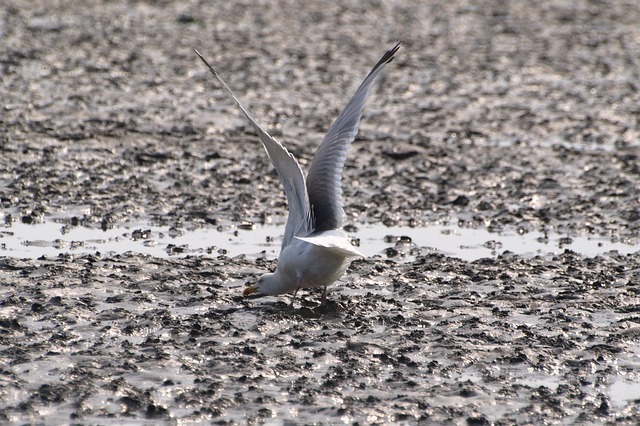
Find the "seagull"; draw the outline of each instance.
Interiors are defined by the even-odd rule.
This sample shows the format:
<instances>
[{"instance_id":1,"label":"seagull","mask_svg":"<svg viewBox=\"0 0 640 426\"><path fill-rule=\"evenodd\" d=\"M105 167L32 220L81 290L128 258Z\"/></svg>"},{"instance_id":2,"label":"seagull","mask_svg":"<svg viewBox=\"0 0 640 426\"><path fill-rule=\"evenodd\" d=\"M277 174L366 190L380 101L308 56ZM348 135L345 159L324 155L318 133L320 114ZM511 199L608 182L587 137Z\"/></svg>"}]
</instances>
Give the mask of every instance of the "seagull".
<instances>
[{"instance_id":1,"label":"seagull","mask_svg":"<svg viewBox=\"0 0 640 426\"><path fill-rule=\"evenodd\" d=\"M312 161L306 178L297 160L283 145L268 134L256 121L241 103L218 73L197 50L193 50L234 100L236 104L249 121L259 137L283 185L287 200L289 212L276 271L260 276L256 283L245 288L242 295L278 295L292 293L294 299L299 289L321 287L325 288L320 301L322 306L326 303L327 287L342 276L353 258L364 257L352 244L342 228L344 215L341 182L347 152L356 135L366 99L375 81L387 64L391 62L400 47L398 43L383 55L361 84L325 135Z\"/></svg>"}]
</instances>

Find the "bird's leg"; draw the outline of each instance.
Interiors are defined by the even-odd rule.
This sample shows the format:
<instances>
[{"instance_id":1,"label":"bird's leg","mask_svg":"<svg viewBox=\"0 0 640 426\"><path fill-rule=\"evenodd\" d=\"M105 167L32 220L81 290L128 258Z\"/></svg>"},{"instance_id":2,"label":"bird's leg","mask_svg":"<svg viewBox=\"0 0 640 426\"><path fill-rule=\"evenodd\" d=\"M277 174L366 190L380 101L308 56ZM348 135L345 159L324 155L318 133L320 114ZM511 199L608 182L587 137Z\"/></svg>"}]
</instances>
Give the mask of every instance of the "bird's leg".
<instances>
[{"instance_id":1,"label":"bird's leg","mask_svg":"<svg viewBox=\"0 0 640 426\"><path fill-rule=\"evenodd\" d=\"M300 287L299 287L294 291L293 296L291 300L290 307L293 307L296 296L298 291L299 291Z\"/></svg>"},{"instance_id":2,"label":"bird's leg","mask_svg":"<svg viewBox=\"0 0 640 426\"><path fill-rule=\"evenodd\" d=\"M321 297L321 305L325 305L327 294L327 286L324 286L324 290Z\"/></svg>"}]
</instances>

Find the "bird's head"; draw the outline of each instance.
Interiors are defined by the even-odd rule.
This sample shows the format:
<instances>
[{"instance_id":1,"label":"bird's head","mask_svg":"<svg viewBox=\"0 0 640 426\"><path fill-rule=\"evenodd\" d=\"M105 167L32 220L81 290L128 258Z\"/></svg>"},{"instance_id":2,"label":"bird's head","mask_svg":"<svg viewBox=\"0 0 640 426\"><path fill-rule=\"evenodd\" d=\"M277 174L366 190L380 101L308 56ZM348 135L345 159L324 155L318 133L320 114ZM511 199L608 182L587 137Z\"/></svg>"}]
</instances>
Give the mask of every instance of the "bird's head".
<instances>
[{"instance_id":1,"label":"bird's head","mask_svg":"<svg viewBox=\"0 0 640 426\"><path fill-rule=\"evenodd\" d=\"M272 282L275 274L271 273L266 273L259 277L255 284L250 285L243 290L243 296L249 296L256 293L265 294L269 294L268 289Z\"/></svg>"}]
</instances>

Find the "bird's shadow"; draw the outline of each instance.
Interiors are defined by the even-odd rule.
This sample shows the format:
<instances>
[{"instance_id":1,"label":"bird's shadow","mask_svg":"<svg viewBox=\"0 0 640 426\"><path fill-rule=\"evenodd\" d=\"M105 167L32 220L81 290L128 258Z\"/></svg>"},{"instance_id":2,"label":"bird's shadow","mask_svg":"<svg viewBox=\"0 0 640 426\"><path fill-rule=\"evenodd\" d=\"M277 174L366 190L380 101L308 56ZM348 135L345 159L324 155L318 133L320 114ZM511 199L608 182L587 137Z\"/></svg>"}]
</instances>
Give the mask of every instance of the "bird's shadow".
<instances>
[{"instance_id":1,"label":"bird's shadow","mask_svg":"<svg viewBox=\"0 0 640 426\"><path fill-rule=\"evenodd\" d=\"M345 308L343 304L339 302L331 300L326 300L324 304L320 304L319 302L302 297L298 297L292 302L288 303L282 300L270 301L264 300L261 304L250 303L257 299L261 299L268 296L260 295L243 296L239 299L244 302L245 308L251 311L260 311L264 313L297 316L307 319L322 318L340 317Z\"/></svg>"},{"instance_id":2,"label":"bird's shadow","mask_svg":"<svg viewBox=\"0 0 640 426\"><path fill-rule=\"evenodd\" d=\"M344 311L344 307L338 302L332 300L328 300L323 304L309 302L310 306L304 305L296 309L295 307L289 307L294 310L296 314L305 318L323 318L340 317Z\"/></svg>"}]
</instances>

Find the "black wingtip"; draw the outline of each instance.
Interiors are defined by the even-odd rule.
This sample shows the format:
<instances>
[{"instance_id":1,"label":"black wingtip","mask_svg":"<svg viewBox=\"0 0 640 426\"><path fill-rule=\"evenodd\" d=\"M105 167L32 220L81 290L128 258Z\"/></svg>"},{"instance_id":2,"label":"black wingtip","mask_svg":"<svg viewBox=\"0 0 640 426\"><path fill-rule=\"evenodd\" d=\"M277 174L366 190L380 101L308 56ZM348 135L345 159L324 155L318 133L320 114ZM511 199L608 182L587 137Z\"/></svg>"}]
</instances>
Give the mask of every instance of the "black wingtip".
<instances>
[{"instance_id":1,"label":"black wingtip","mask_svg":"<svg viewBox=\"0 0 640 426\"><path fill-rule=\"evenodd\" d=\"M208 62L196 48L193 49L196 54L204 64L214 76L217 76L217 72L216 71Z\"/></svg>"},{"instance_id":2,"label":"black wingtip","mask_svg":"<svg viewBox=\"0 0 640 426\"><path fill-rule=\"evenodd\" d=\"M206 61L202 55L198 50L194 48L193 50L196 54L202 61L206 63Z\"/></svg>"},{"instance_id":3,"label":"black wingtip","mask_svg":"<svg viewBox=\"0 0 640 426\"><path fill-rule=\"evenodd\" d=\"M395 57L396 52L398 51L402 43L402 41L398 41L391 49L389 49L381 59L380 61L381 65L382 63L387 64L391 62Z\"/></svg>"},{"instance_id":4,"label":"black wingtip","mask_svg":"<svg viewBox=\"0 0 640 426\"><path fill-rule=\"evenodd\" d=\"M387 51L379 61L374 68L375 69L381 65L391 63L394 58L396 53L399 49L402 43L402 41L398 41L392 48Z\"/></svg>"}]
</instances>

